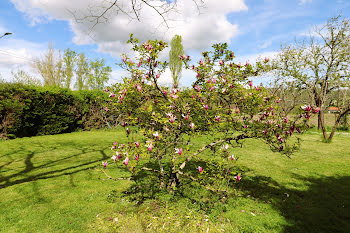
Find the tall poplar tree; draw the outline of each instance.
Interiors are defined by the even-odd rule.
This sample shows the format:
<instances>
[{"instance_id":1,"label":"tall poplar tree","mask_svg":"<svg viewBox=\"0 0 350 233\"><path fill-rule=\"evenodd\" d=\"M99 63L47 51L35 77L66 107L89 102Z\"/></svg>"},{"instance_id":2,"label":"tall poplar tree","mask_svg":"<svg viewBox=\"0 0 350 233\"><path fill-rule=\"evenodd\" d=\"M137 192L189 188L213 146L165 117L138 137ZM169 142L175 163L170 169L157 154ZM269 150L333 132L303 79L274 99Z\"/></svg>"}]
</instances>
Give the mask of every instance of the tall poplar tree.
<instances>
[{"instance_id":1,"label":"tall poplar tree","mask_svg":"<svg viewBox=\"0 0 350 233\"><path fill-rule=\"evenodd\" d=\"M182 40L181 36L177 35L176 35L172 38L171 43L171 49L169 53L169 67L172 75L173 83L173 87L176 88L179 86L179 81L181 77L182 66L182 62L180 58L180 56L184 54L184 52L182 44L181 45Z\"/></svg>"}]
</instances>

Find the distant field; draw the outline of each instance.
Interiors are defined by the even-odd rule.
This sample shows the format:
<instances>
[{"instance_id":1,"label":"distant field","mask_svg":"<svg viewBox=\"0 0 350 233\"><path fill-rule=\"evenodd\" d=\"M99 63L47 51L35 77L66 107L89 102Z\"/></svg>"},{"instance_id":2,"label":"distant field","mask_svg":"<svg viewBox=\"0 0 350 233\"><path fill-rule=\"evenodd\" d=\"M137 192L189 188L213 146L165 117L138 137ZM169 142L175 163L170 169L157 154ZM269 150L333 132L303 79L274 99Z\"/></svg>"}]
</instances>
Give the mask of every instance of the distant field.
<instances>
[{"instance_id":1,"label":"distant field","mask_svg":"<svg viewBox=\"0 0 350 233\"><path fill-rule=\"evenodd\" d=\"M114 181L106 179L105 175L100 171L102 160L110 160L110 144L115 140L122 141L126 139L121 131L94 131L0 141L0 232L345 232L350 232L350 134L337 134L331 144L322 143L319 132L311 132L304 135L302 149L290 159L270 151L267 146L256 140L248 140L243 148L235 149L235 153L240 157L240 166L246 170L240 184L231 185L237 192L226 200L210 195L208 200L196 198L200 189L193 188L180 195L172 195L165 193L155 193L144 199L132 200L128 197L135 194L130 188L133 181ZM116 177L126 176L125 171L112 166L107 169L110 174ZM333 116L326 116L329 122Z\"/></svg>"}]
</instances>

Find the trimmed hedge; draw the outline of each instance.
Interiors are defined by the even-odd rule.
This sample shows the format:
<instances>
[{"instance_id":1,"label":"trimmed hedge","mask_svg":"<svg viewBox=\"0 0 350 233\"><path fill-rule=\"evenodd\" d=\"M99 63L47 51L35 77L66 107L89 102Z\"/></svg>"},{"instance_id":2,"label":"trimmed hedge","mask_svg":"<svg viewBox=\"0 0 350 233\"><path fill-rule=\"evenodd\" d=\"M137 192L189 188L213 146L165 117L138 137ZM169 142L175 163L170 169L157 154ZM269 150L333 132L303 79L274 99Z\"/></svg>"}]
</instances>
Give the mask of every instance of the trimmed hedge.
<instances>
[{"instance_id":1,"label":"trimmed hedge","mask_svg":"<svg viewBox=\"0 0 350 233\"><path fill-rule=\"evenodd\" d=\"M87 130L93 128L101 128L106 126L103 108L106 102L107 96L103 91L72 91L68 89L49 87L44 87L30 86L17 83L13 84L5 83L0 83L0 138L10 138L41 135L56 134L72 132L78 130Z\"/></svg>"}]
</instances>

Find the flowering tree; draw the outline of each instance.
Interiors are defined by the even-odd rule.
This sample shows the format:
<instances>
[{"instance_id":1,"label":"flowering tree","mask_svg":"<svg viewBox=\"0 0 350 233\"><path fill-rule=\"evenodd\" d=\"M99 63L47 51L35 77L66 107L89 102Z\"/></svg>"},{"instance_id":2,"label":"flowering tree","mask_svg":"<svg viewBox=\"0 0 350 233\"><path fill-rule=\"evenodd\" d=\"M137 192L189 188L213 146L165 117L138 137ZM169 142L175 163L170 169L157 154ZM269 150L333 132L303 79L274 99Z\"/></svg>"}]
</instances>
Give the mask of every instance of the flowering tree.
<instances>
[{"instance_id":1,"label":"flowering tree","mask_svg":"<svg viewBox=\"0 0 350 233\"><path fill-rule=\"evenodd\" d=\"M228 50L226 44L215 44L212 51L203 53L203 57L198 63L191 65L189 56L182 55L181 59L187 69L193 69L197 74L197 79L190 88L182 90L162 87L158 81L168 64L158 60L158 55L168 45L162 41L154 40L141 44L132 35L129 41L139 56L134 60L124 54L121 66L130 72L130 77L125 79L118 95L112 93L110 109L115 108L121 113L122 124L128 137L128 143L122 144L115 142L112 148L114 154L112 158L119 166L125 166L135 178L142 170L158 173L161 180L160 188L174 189L185 179L190 179L204 184L208 189L217 190L217 182L238 182L242 175L233 170L237 157L233 152L234 147L241 146L245 139L252 138L260 139L269 145L273 151L278 151L288 156L298 147L298 140L288 140L295 132L300 133L304 130L308 119L317 110L310 106L304 106L296 119L288 119L280 115L278 101L275 96L269 96L263 87L254 86L249 77L269 68L269 63L268 59L253 65L247 63L244 65L233 63L234 53ZM201 156L202 152L209 149L215 151L211 158L216 161L215 166L203 165ZM196 150L192 147L191 140L204 136L208 139ZM157 163L157 169L150 165Z\"/></svg>"}]
</instances>

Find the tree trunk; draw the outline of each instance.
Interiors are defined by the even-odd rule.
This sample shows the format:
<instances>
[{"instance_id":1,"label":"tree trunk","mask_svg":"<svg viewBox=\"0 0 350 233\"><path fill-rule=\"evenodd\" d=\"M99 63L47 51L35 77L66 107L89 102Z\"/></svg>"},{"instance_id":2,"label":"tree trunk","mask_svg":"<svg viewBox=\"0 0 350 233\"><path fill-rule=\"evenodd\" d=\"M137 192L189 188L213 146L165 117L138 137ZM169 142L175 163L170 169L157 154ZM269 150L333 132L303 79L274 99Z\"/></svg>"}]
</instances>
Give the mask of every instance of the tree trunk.
<instances>
[{"instance_id":1,"label":"tree trunk","mask_svg":"<svg viewBox=\"0 0 350 233\"><path fill-rule=\"evenodd\" d=\"M319 131L322 127L320 126L322 125L321 122L321 110L318 115L318 129Z\"/></svg>"},{"instance_id":2,"label":"tree trunk","mask_svg":"<svg viewBox=\"0 0 350 233\"><path fill-rule=\"evenodd\" d=\"M331 133L328 139L326 140L330 142L332 139L339 124L342 118L343 117L347 117L347 115L350 111L350 108L347 109L343 112L339 114L336 120Z\"/></svg>"},{"instance_id":3,"label":"tree trunk","mask_svg":"<svg viewBox=\"0 0 350 233\"><path fill-rule=\"evenodd\" d=\"M321 127L323 135L324 140L326 141L328 140L327 138L327 134L324 123L324 115L323 111L320 110L319 113L319 120Z\"/></svg>"}]
</instances>

